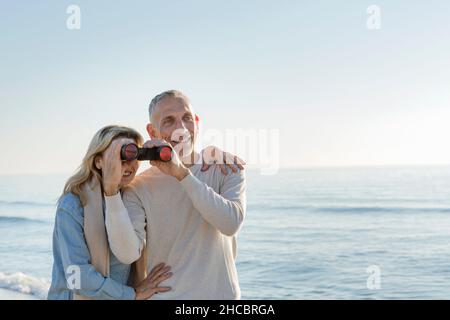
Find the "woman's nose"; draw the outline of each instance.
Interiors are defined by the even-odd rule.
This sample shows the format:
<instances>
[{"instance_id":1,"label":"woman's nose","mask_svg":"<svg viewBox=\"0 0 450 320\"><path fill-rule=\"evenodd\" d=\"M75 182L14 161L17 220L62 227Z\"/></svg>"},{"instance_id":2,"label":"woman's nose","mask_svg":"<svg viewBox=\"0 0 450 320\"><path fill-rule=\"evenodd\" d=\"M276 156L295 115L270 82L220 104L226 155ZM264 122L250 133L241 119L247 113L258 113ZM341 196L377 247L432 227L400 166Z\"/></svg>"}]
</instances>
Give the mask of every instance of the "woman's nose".
<instances>
[{"instance_id":1,"label":"woman's nose","mask_svg":"<svg viewBox=\"0 0 450 320\"><path fill-rule=\"evenodd\" d=\"M126 160L122 162L122 165L128 167L132 166L132 164L136 161L138 160Z\"/></svg>"}]
</instances>

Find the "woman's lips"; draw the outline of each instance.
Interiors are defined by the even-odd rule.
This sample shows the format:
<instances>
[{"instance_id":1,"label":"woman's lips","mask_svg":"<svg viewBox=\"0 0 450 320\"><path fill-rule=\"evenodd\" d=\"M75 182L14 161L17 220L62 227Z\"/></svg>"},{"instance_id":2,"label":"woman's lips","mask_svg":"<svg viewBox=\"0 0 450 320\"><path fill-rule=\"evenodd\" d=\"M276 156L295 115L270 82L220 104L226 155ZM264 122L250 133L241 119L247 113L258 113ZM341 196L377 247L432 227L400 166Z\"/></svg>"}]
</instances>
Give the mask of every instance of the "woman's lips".
<instances>
[{"instance_id":1,"label":"woman's lips","mask_svg":"<svg viewBox=\"0 0 450 320\"><path fill-rule=\"evenodd\" d=\"M128 170L126 170L123 175L123 177L127 177L131 176L133 172Z\"/></svg>"}]
</instances>

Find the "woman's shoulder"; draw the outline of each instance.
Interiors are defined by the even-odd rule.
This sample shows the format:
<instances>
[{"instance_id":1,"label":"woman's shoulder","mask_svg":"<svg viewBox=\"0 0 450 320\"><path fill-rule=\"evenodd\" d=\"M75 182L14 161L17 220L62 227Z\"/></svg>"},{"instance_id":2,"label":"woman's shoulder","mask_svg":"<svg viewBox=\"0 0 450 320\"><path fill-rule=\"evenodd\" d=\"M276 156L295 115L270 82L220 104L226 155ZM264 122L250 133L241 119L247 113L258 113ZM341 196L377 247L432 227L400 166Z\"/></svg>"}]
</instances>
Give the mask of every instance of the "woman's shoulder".
<instances>
[{"instance_id":1,"label":"woman's shoulder","mask_svg":"<svg viewBox=\"0 0 450 320\"><path fill-rule=\"evenodd\" d=\"M70 214L76 218L83 218L83 207L79 196L70 192L67 193L63 195L62 195L58 202L57 213L62 212L62 211Z\"/></svg>"}]
</instances>

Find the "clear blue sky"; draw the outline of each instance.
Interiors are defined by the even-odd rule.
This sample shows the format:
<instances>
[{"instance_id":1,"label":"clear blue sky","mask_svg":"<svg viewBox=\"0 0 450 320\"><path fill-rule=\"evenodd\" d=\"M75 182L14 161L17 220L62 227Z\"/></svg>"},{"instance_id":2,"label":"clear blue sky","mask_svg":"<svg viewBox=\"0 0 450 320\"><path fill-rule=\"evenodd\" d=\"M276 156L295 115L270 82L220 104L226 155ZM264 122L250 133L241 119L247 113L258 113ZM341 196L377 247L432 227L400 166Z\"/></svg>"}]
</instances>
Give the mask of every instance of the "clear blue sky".
<instances>
[{"instance_id":1,"label":"clear blue sky","mask_svg":"<svg viewBox=\"0 0 450 320\"><path fill-rule=\"evenodd\" d=\"M0 174L70 172L78 165L94 132L105 124L118 123L133 126L144 134L147 121L147 105L153 96L163 90L174 88L182 90L190 97L203 122L203 129L247 129L272 128L280 130L281 148L292 150L280 159L282 166L429 164L450 164L448 141L450 134L450 41L450 1L241 1L11 1L0 1L0 145L4 148L0 160ZM81 9L81 30L66 29L67 6L76 3ZM371 3L381 7L381 30L368 30L366 9Z\"/></svg>"}]
</instances>

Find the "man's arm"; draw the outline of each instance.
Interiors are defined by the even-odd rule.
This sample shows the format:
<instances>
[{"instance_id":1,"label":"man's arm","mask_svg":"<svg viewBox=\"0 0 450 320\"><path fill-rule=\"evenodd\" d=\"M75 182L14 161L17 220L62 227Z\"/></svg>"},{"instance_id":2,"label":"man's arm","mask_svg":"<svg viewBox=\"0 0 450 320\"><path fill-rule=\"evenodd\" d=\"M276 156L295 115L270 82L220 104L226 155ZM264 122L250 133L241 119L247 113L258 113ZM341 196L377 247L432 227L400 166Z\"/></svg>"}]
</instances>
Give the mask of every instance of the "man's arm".
<instances>
[{"instance_id":1,"label":"man's arm","mask_svg":"<svg viewBox=\"0 0 450 320\"><path fill-rule=\"evenodd\" d=\"M205 220L215 227L222 233L229 236L234 235L239 229L243 221L246 207L245 190L245 176L243 170L225 176L223 184L219 193L217 193L211 188L191 174L190 170L182 163L177 153L175 151L171 161L165 162L155 160L151 160L150 164L157 167L160 171L176 178L181 184L189 196L197 210L199 211ZM155 139L146 142L143 146L149 148L167 143L161 140Z\"/></svg>"},{"instance_id":2,"label":"man's arm","mask_svg":"<svg viewBox=\"0 0 450 320\"><path fill-rule=\"evenodd\" d=\"M137 196L134 191L129 190L124 192L122 201L120 193L113 196L105 196L105 222L109 243L112 251L119 261L125 264L130 264L139 259L146 236L146 219L145 212ZM126 201L126 208L124 203Z\"/></svg>"},{"instance_id":3,"label":"man's arm","mask_svg":"<svg viewBox=\"0 0 450 320\"><path fill-rule=\"evenodd\" d=\"M224 177L224 183L220 189L220 193L215 192L213 189L190 173L179 182L190 198L195 208L199 211L203 218L222 233L228 236L234 235L239 229L242 224L245 215L246 205L246 197L245 193L246 185L244 171L240 170L239 172L229 174Z\"/></svg>"}]
</instances>

